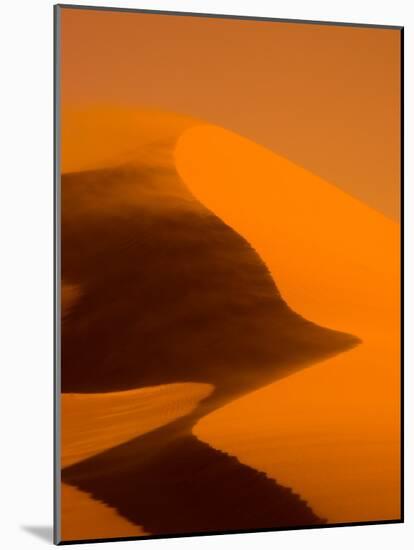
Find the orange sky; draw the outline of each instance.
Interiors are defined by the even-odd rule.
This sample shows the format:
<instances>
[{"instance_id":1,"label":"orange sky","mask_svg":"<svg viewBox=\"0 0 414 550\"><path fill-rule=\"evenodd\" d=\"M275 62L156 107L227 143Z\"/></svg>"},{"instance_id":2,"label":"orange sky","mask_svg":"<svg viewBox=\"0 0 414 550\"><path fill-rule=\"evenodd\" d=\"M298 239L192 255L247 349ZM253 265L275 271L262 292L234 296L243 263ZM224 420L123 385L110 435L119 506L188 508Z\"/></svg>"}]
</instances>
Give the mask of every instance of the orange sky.
<instances>
[{"instance_id":1,"label":"orange sky","mask_svg":"<svg viewBox=\"0 0 414 550\"><path fill-rule=\"evenodd\" d=\"M62 30L62 104L76 106L99 104L158 108L198 117L241 134L301 165L395 219L399 216L399 182L400 34L399 30L312 25L293 23L173 16L63 8L61 12Z\"/></svg>"}]
</instances>

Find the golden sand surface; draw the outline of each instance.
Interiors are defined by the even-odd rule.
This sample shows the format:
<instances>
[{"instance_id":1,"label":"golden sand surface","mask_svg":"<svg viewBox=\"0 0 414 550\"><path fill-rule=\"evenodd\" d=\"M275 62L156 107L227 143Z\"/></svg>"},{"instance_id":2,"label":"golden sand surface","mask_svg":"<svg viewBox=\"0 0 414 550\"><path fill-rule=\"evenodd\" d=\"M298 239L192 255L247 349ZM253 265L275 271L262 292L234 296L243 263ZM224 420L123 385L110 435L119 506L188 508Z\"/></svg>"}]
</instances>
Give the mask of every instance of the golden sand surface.
<instances>
[{"instance_id":1,"label":"golden sand surface","mask_svg":"<svg viewBox=\"0 0 414 550\"><path fill-rule=\"evenodd\" d=\"M61 539L68 541L103 538L128 537L138 537L146 534L142 527L133 524L121 516L112 508L92 498L86 493L64 483L61 483Z\"/></svg>"},{"instance_id":2,"label":"golden sand surface","mask_svg":"<svg viewBox=\"0 0 414 550\"><path fill-rule=\"evenodd\" d=\"M363 340L358 347L237 400L203 419L196 425L195 434L201 439L236 456L243 462L259 469L301 494L316 511L332 523L399 518L399 483L400 385L399 308L399 225L315 175L242 137L211 125L190 128L180 137L175 153L178 172L195 196L225 222L246 238L264 260L284 298L293 309L308 319L323 326L352 333Z\"/></svg>"},{"instance_id":3,"label":"golden sand surface","mask_svg":"<svg viewBox=\"0 0 414 550\"><path fill-rule=\"evenodd\" d=\"M210 394L213 389L210 384L181 383L142 388L134 390L93 394L62 394L61 399L62 436L62 455L61 459L62 467L69 466L101 452L160 427L189 413L196 408L199 402Z\"/></svg>"},{"instance_id":4,"label":"golden sand surface","mask_svg":"<svg viewBox=\"0 0 414 550\"><path fill-rule=\"evenodd\" d=\"M62 450L61 463L64 468L157 428L191 412L213 389L211 385L185 383L158 386L128 391L97 394L61 394L62 441ZM61 538L65 540L138 536L147 534L141 526L135 525L119 515L117 511L76 488L62 482L61 501Z\"/></svg>"},{"instance_id":5,"label":"golden sand surface","mask_svg":"<svg viewBox=\"0 0 414 550\"><path fill-rule=\"evenodd\" d=\"M63 171L75 171L119 165L145 153L145 145L161 138L172 144L181 134L175 152L175 166L194 197L245 238L264 260L288 306L312 322L361 337L362 344L348 352L319 363L239 399L202 419L195 428L196 437L234 456L303 496L317 513L332 523L399 518L399 225L306 170L240 136L211 125L199 125L196 120L155 111L135 111L100 108L84 111L63 110ZM70 465L134 438L191 412L213 390L209 384L175 384L104 394L62 394L62 466ZM115 511L114 522L104 520L109 509L76 489L62 493L62 522L77 532L64 538L84 538L106 535L80 533L73 510L87 498L90 513L110 526L111 536L116 536L118 519L124 521ZM69 310L79 297L80 287L73 285L63 289L63 307ZM138 527L120 527L121 536Z\"/></svg>"}]
</instances>

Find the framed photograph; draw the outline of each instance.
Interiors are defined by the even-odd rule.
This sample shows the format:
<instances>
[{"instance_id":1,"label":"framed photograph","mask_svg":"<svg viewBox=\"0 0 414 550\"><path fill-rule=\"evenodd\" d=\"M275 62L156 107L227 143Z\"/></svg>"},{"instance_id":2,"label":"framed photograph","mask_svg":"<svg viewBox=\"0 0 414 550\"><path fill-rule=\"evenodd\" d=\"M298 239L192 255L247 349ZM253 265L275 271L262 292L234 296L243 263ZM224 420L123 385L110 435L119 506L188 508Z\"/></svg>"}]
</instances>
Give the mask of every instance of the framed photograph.
<instances>
[{"instance_id":1,"label":"framed photograph","mask_svg":"<svg viewBox=\"0 0 414 550\"><path fill-rule=\"evenodd\" d=\"M402 343L403 27L64 5L57 5L54 12L55 52L55 543L59 544L403 522L402 403L403 368Z\"/></svg>"}]
</instances>

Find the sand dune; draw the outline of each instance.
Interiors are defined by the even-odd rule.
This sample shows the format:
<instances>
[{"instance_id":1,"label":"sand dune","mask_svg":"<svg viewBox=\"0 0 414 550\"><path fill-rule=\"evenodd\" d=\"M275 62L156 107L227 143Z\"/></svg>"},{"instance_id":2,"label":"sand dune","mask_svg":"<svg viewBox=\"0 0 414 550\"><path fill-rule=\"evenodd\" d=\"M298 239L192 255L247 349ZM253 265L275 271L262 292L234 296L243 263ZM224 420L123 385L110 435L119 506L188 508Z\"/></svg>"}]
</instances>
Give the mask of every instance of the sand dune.
<instances>
[{"instance_id":1,"label":"sand dune","mask_svg":"<svg viewBox=\"0 0 414 550\"><path fill-rule=\"evenodd\" d=\"M192 193L208 208L248 240L269 268L283 297L295 311L317 323L337 329L356 333L361 337L372 329L378 331L377 323L372 323L372 319L392 316L392 325L399 317L399 225L315 175L247 139L220 128L209 125L199 125L189 129L180 136L175 153L176 166L181 177Z\"/></svg>"},{"instance_id":2,"label":"sand dune","mask_svg":"<svg viewBox=\"0 0 414 550\"><path fill-rule=\"evenodd\" d=\"M64 428L64 481L112 507L128 519L152 533L195 532L200 530L245 529L322 523L301 497L235 459L200 442L191 434L192 427L203 416L242 395L318 361L354 347L360 341L353 335L319 326L294 312L282 297L267 268L250 244L197 200L177 175L173 156L175 141L189 120L177 124L177 117L156 118L156 127L150 131L148 125L152 115L130 119L109 113L106 127L102 111L77 119L85 123L67 138L64 164L74 170L62 176L62 273L65 284L81 290L66 313L62 329L62 373L63 407L67 407L68 424ZM146 387L187 382L186 389L214 386L215 390L186 416L157 429L153 418L167 420L169 401L142 400ZM116 429L106 432L108 422L116 414ZM149 421L137 420L137 413L151 412ZM179 400L188 399L193 406L199 397L190 393ZM108 151L116 152L121 166L108 157ZM116 142L113 149L105 144L105 136ZM89 144L93 153L90 157L82 154ZM236 486L242 487L246 498L240 499ZM104 407L109 407L111 417L103 418ZM124 396L132 408L124 409ZM135 130L125 130L133 121Z\"/></svg>"},{"instance_id":3,"label":"sand dune","mask_svg":"<svg viewBox=\"0 0 414 550\"><path fill-rule=\"evenodd\" d=\"M107 105L91 106L81 109L66 104L62 109L62 124L61 170L62 174L85 171L111 168L137 161L142 163L145 159L143 154L148 146L160 143L174 142L185 129L201 122L195 118L171 112L154 109L140 109L116 107ZM172 158L174 148L164 149L164 155L168 155ZM158 165L163 155L159 151L155 160Z\"/></svg>"},{"instance_id":4,"label":"sand dune","mask_svg":"<svg viewBox=\"0 0 414 550\"><path fill-rule=\"evenodd\" d=\"M265 265L250 244L197 201L179 179L172 161L173 142L159 142L146 145L143 160L125 166L66 174L62 176L62 275L67 284L78 285L83 290L80 297L66 316L62 328L62 390L67 393L85 393L115 391L180 382L192 382L214 384L214 399L228 400L272 381L316 360L351 348L359 342L355 336L318 326L296 314L282 298ZM157 162L159 151L171 151L171 162L166 164L167 153Z\"/></svg>"},{"instance_id":5,"label":"sand dune","mask_svg":"<svg viewBox=\"0 0 414 550\"><path fill-rule=\"evenodd\" d=\"M399 228L397 224L314 175L246 139L219 128L206 125L189 129L180 138L176 151L177 168L185 183L197 198L250 242L269 268L284 298L299 313L323 325L354 333L362 339L362 344L345 355L340 355L243 398L203 419L194 430L197 436L299 491L319 513L332 522L390 519L399 518L399 411ZM238 418L244 418L243 426L238 427Z\"/></svg>"},{"instance_id":6,"label":"sand dune","mask_svg":"<svg viewBox=\"0 0 414 550\"><path fill-rule=\"evenodd\" d=\"M206 384L174 384L128 391L99 394L61 394L61 464L63 468L86 459L160 427L188 414L197 407L198 403L210 394L213 388ZM64 540L78 540L92 538L104 538L120 536L141 536L146 534L142 527L128 521L118 514L115 509L104 504L87 493L63 483L61 495L61 535Z\"/></svg>"},{"instance_id":7,"label":"sand dune","mask_svg":"<svg viewBox=\"0 0 414 550\"><path fill-rule=\"evenodd\" d=\"M323 524L323 519L317 516L300 496L254 469L196 439L190 432L194 421L191 415L66 468L61 472L64 482L81 489L95 499L112 507L130 522L143 526L146 532L154 534L177 534L274 528L278 526L309 525ZM122 535L115 523L112 536Z\"/></svg>"},{"instance_id":8,"label":"sand dune","mask_svg":"<svg viewBox=\"0 0 414 550\"><path fill-rule=\"evenodd\" d=\"M79 298L81 293L79 285L66 284L62 280L61 289L61 313L63 320L70 310Z\"/></svg>"},{"instance_id":9,"label":"sand dune","mask_svg":"<svg viewBox=\"0 0 414 550\"><path fill-rule=\"evenodd\" d=\"M188 384L174 384L127 391L98 394L61 394L61 443L62 447L61 466L65 467L83 460L103 451L158 428L188 414L196 408L200 402L213 392L213 387L207 384Z\"/></svg>"}]
</instances>

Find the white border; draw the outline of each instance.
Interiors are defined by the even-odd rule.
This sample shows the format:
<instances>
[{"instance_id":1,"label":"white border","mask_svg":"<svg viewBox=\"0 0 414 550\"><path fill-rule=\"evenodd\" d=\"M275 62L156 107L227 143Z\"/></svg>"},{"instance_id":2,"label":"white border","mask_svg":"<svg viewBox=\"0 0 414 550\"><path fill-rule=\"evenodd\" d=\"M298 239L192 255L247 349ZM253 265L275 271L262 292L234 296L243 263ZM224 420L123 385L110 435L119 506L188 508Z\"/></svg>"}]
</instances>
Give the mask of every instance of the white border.
<instances>
[{"instance_id":1,"label":"white border","mask_svg":"<svg viewBox=\"0 0 414 550\"><path fill-rule=\"evenodd\" d=\"M0 313L1 417L0 517L2 527L0 535L0 546L11 550L46 545L44 541L23 528L33 526L52 526L52 355L53 309L52 303L53 167L52 4L50 0L21 0L17 2L4 2L1 7L0 26L1 77L0 126L1 143L0 214L1 256ZM401 0L387 1L364 1L293 0L289 2L210 0L129 1L115 2L77 0L78 4L117 6L182 11L194 11L285 18L404 25L406 46L406 268L406 345L406 524L317 530L117 543L127 545L180 547L197 544L209 548L250 548L259 543L265 550L276 546L294 548L305 547L310 550L362 548L367 544L379 548L410 548L409 537L414 538L413 481L409 465L414 463L412 421L414 399L409 399L410 388L414 387L410 368L413 358L409 332L412 321L413 296L409 283L413 278L413 262L408 237L414 230L410 209L413 204L413 171L408 152L413 150L411 135L413 113L409 97L414 97L412 67L413 38L410 31L414 26L410 2ZM114 547L114 543L104 543L107 549Z\"/></svg>"}]
</instances>

